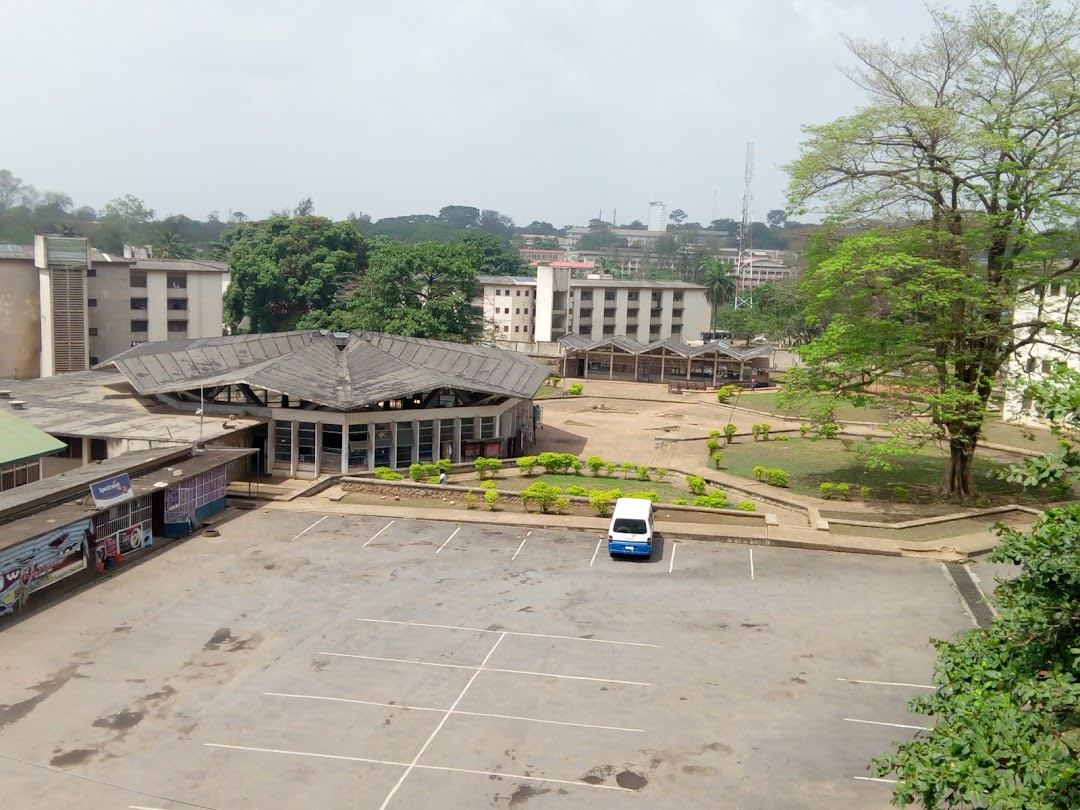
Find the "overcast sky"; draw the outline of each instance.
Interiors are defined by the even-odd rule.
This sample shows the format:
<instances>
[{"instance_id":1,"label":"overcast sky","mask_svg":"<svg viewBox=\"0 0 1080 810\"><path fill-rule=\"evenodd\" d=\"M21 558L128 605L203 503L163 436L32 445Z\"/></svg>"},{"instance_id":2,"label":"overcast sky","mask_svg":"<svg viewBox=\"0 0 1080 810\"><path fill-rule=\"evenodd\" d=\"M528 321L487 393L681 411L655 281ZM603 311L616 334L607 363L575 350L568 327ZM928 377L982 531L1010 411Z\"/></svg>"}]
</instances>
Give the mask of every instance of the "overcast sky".
<instances>
[{"instance_id":1,"label":"overcast sky","mask_svg":"<svg viewBox=\"0 0 1080 810\"><path fill-rule=\"evenodd\" d=\"M311 195L317 213L340 219L352 210L378 217L437 212L446 203L495 208L524 225L535 218L561 225L586 223L590 217L645 220L651 198L685 210L692 221L740 215L747 141L755 142L754 217L784 205L782 164L797 155L802 124L823 122L852 111L864 98L836 68L851 62L839 35L913 40L928 29L929 18L921 3L904 0L386 0L281 2L0 0L5 32L0 67L4 82L0 164L40 190L58 190L94 207L126 192L142 197L159 215L241 211L255 218Z\"/></svg>"}]
</instances>

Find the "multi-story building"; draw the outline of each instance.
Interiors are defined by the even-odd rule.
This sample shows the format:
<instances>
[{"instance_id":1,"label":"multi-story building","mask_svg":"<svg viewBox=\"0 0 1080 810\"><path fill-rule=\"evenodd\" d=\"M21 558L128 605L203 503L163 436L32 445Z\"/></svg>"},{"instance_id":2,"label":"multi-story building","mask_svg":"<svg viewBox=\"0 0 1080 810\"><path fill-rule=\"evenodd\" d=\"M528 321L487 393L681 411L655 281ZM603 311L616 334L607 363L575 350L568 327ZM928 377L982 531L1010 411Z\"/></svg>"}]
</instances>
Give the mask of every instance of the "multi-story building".
<instances>
[{"instance_id":1,"label":"multi-story building","mask_svg":"<svg viewBox=\"0 0 1080 810\"><path fill-rule=\"evenodd\" d=\"M122 257L92 249L85 238L36 236L34 246L0 245L0 378L32 378L85 369L141 342L222 335L222 299L229 282L228 265L218 262L136 258L134 250Z\"/></svg>"},{"instance_id":2,"label":"multi-story building","mask_svg":"<svg viewBox=\"0 0 1080 810\"><path fill-rule=\"evenodd\" d=\"M539 265L536 278L516 277L480 277L476 306L481 308L497 343L553 342L570 333L596 340L609 336L627 337L647 344L665 338L695 339L709 329L710 311L703 286L677 281L653 281L571 277L569 267Z\"/></svg>"},{"instance_id":3,"label":"multi-story building","mask_svg":"<svg viewBox=\"0 0 1080 810\"><path fill-rule=\"evenodd\" d=\"M647 223L649 231L656 231L665 232L667 228L668 220L667 208L663 202L654 201L649 203L649 210Z\"/></svg>"}]
</instances>

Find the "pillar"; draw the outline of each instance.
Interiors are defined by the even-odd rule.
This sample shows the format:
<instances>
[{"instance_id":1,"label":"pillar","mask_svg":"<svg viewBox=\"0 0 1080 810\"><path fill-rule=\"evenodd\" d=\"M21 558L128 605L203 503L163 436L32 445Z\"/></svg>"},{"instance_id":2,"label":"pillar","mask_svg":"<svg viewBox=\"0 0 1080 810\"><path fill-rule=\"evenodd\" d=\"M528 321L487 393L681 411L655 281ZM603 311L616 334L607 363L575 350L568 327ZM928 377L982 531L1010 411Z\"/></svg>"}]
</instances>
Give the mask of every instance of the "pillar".
<instances>
[{"instance_id":1,"label":"pillar","mask_svg":"<svg viewBox=\"0 0 1080 810\"><path fill-rule=\"evenodd\" d=\"M294 478L298 475L298 456L299 452L298 443L298 431L299 421L294 418L290 423L291 428L290 433L290 448L291 446L289 477Z\"/></svg>"},{"instance_id":2,"label":"pillar","mask_svg":"<svg viewBox=\"0 0 1080 810\"><path fill-rule=\"evenodd\" d=\"M613 349L609 354L609 380L613 380L614 354Z\"/></svg>"},{"instance_id":3,"label":"pillar","mask_svg":"<svg viewBox=\"0 0 1080 810\"><path fill-rule=\"evenodd\" d=\"M453 443L451 462L458 463L462 461L461 434L461 419L454 418Z\"/></svg>"},{"instance_id":4,"label":"pillar","mask_svg":"<svg viewBox=\"0 0 1080 810\"><path fill-rule=\"evenodd\" d=\"M315 442L314 465L316 478L321 472L322 437L322 428L323 426L321 421L315 422Z\"/></svg>"},{"instance_id":5,"label":"pillar","mask_svg":"<svg viewBox=\"0 0 1080 810\"><path fill-rule=\"evenodd\" d=\"M82 465L84 466L91 463L92 447L92 441L90 437L82 437L82 444L81 448L82 460Z\"/></svg>"}]
</instances>

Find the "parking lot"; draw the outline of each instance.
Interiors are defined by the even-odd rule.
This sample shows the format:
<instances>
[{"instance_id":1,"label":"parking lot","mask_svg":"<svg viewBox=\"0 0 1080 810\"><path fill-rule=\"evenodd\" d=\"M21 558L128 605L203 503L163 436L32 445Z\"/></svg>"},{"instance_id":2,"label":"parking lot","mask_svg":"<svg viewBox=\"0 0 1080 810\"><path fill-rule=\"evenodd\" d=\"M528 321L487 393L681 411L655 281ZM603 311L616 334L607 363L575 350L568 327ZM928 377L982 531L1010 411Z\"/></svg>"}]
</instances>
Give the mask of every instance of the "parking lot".
<instances>
[{"instance_id":1,"label":"parking lot","mask_svg":"<svg viewBox=\"0 0 1080 810\"><path fill-rule=\"evenodd\" d=\"M38 807L278 810L338 808L740 808L889 808L889 784L868 779L867 761L928 721L907 712L906 701L929 687L933 652L928 640L972 627L944 569L937 562L698 542L659 542L652 561L611 560L595 534L261 509L234 517L220 527L220 538L196 537L1 632L4 680L0 684L0 776L11 804Z\"/></svg>"}]
</instances>

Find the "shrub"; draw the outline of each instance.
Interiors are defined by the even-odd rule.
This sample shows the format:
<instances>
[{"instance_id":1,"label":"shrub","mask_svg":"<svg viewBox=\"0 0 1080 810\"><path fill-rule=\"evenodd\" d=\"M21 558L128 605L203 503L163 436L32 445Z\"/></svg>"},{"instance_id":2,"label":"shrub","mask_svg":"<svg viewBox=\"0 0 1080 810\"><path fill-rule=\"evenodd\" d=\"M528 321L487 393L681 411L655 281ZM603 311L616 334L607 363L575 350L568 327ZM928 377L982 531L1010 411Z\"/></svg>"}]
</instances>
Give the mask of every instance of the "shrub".
<instances>
[{"instance_id":1,"label":"shrub","mask_svg":"<svg viewBox=\"0 0 1080 810\"><path fill-rule=\"evenodd\" d=\"M575 457L571 463L570 462L570 467L575 475L580 475L584 465L580 460Z\"/></svg>"},{"instance_id":2,"label":"shrub","mask_svg":"<svg viewBox=\"0 0 1080 810\"><path fill-rule=\"evenodd\" d=\"M839 498L846 500L850 499L850 486L846 483L839 483L836 487L836 493Z\"/></svg>"},{"instance_id":3,"label":"shrub","mask_svg":"<svg viewBox=\"0 0 1080 810\"><path fill-rule=\"evenodd\" d=\"M695 498L693 502L694 506L711 508L722 509L727 507L727 494L720 490L713 490L713 491Z\"/></svg>"},{"instance_id":4,"label":"shrub","mask_svg":"<svg viewBox=\"0 0 1080 810\"><path fill-rule=\"evenodd\" d=\"M636 469L636 478L640 481L650 481L650 468L645 465L638 465Z\"/></svg>"},{"instance_id":5,"label":"shrub","mask_svg":"<svg viewBox=\"0 0 1080 810\"><path fill-rule=\"evenodd\" d=\"M637 467L632 463L628 462L624 462L619 465L619 470L624 473L624 478L626 478L629 472L634 471Z\"/></svg>"},{"instance_id":6,"label":"shrub","mask_svg":"<svg viewBox=\"0 0 1080 810\"><path fill-rule=\"evenodd\" d=\"M583 391L583 385L580 383L574 383L567 389L567 393L572 396L580 396Z\"/></svg>"},{"instance_id":7,"label":"shrub","mask_svg":"<svg viewBox=\"0 0 1080 810\"><path fill-rule=\"evenodd\" d=\"M565 488L566 495L577 496L586 496L590 492L580 485L570 485Z\"/></svg>"},{"instance_id":8,"label":"shrub","mask_svg":"<svg viewBox=\"0 0 1080 810\"><path fill-rule=\"evenodd\" d=\"M467 509L471 509L475 508L479 500L479 498L476 493L471 492L467 492L464 497L465 504Z\"/></svg>"},{"instance_id":9,"label":"shrub","mask_svg":"<svg viewBox=\"0 0 1080 810\"><path fill-rule=\"evenodd\" d=\"M526 510L530 503L535 503L542 513L547 513L562 493L562 488L548 484L542 481L536 481L519 493Z\"/></svg>"},{"instance_id":10,"label":"shrub","mask_svg":"<svg viewBox=\"0 0 1080 810\"><path fill-rule=\"evenodd\" d=\"M714 439L718 439L721 434L721 430L713 430L709 431L708 437Z\"/></svg>"},{"instance_id":11,"label":"shrub","mask_svg":"<svg viewBox=\"0 0 1080 810\"><path fill-rule=\"evenodd\" d=\"M733 385L725 385L718 389L717 394L718 403L724 403L734 393L738 390L738 386Z\"/></svg>"},{"instance_id":12,"label":"shrub","mask_svg":"<svg viewBox=\"0 0 1080 810\"><path fill-rule=\"evenodd\" d=\"M639 491L628 493L626 497L638 499L644 499L655 503L659 501L659 497L657 493L652 491Z\"/></svg>"},{"instance_id":13,"label":"shrub","mask_svg":"<svg viewBox=\"0 0 1080 810\"><path fill-rule=\"evenodd\" d=\"M611 477L611 476L618 467L617 463L609 462L604 464L605 473L607 477Z\"/></svg>"},{"instance_id":14,"label":"shrub","mask_svg":"<svg viewBox=\"0 0 1080 810\"><path fill-rule=\"evenodd\" d=\"M658 481L662 481L667 474L669 474L669 470L661 467L662 468L655 468L654 471Z\"/></svg>"},{"instance_id":15,"label":"shrub","mask_svg":"<svg viewBox=\"0 0 1080 810\"><path fill-rule=\"evenodd\" d=\"M717 450L712 452L711 456L711 460L716 469L720 469L720 464L724 456L724 452Z\"/></svg>"},{"instance_id":16,"label":"shrub","mask_svg":"<svg viewBox=\"0 0 1080 810\"><path fill-rule=\"evenodd\" d=\"M752 431L755 441L759 439L762 441L767 441L772 426L768 423L757 423L752 426Z\"/></svg>"},{"instance_id":17,"label":"shrub","mask_svg":"<svg viewBox=\"0 0 1080 810\"><path fill-rule=\"evenodd\" d=\"M479 478L483 479L495 476L502 469L502 460L497 458L492 458L478 457L474 462L474 467Z\"/></svg>"},{"instance_id":18,"label":"shrub","mask_svg":"<svg viewBox=\"0 0 1080 810\"><path fill-rule=\"evenodd\" d=\"M494 480L489 479L480 481L478 486L483 489L488 490L492 490L495 488L496 484Z\"/></svg>"},{"instance_id":19,"label":"shrub","mask_svg":"<svg viewBox=\"0 0 1080 810\"><path fill-rule=\"evenodd\" d=\"M810 430L810 426L804 423L800 425L799 429L801 437L806 437Z\"/></svg>"},{"instance_id":20,"label":"shrub","mask_svg":"<svg viewBox=\"0 0 1080 810\"><path fill-rule=\"evenodd\" d=\"M609 514L613 503L617 498L613 496L613 491L594 491L589 498L590 505L595 509L598 515L603 516Z\"/></svg>"},{"instance_id":21,"label":"shrub","mask_svg":"<svg viewBox=\"0 0 1080 810\"><path fill-rule=\"evenodd\" d=\"M691 493L695 495L705 495L706 485L704 479L699 476L687 476L686 480L687 486Z\"/></svg>"},{"instance_id":22,"label":"shrub","mask_svg":"<svg viewBox=\"0 0 1080 810\"><path fill-rule=\"evenodd\" d=\"M374 470L375 477L382 480L403 480L404 476L388 467L376 467Z\"/></svg>"},{"instance_id":23,"label":"shrub","mask_svg":"<svg viewBox=\"0 0 1080 810\"><path fill-rule=\"evenodd\" d=\"M787 435L779 435L773 438L775 439L773 440L778 441L785 442L789 440L789 436Z\"/></svg>"},{"instance_id":24,"label":"shrub","mask_svg":"<svg viewBox=\"0 0 1080 810\"><path fill-rule=\"evenodd\" d=\"M718 439L714 438L710 438L706 440L707 456L711 457L711 455L719 449L720 443Z\"/></svg>"},{"instance_id":25,"label":"shrub","mask_svg":"<svg viewBox=\"0 0 1080 810\"><path fill-rule=\"evenodd\" d=\"M910 497L910 492L908 488L901 486L893 486L893 495L896 500L900 502L907 502Z\"/></svg>"},{"instance_id":26,"label":"shrub","mask_svg":"<svg viewBox=\"0 0 1080 810\"><path fill-rule=\"evenodd\" d=\"M818 435L823 438L830 439L835 439L841 427L834 423L825 423L818 427Z\"/></svg>"},{"instance_id":27,"label":"shrub","mask_svg":"<svg viewBox=\"0 0 1080 810\"><path fill-rule=\"evenodd\" d=\"M768 484L779 487L788 487L790 482L790 474L786 471L780 468L767 468L762 479Z\"/></svg>"},{"instance_id":28,"label":"shrub","mask_svg":"<svg viewBox=\"0 0 1080 810\"><path fill-rule=\"evenodd\" d=\"M738 510L743 511L752 512L756 511L756 506L754 502L750 500L743 500L738 503L737 508Z\"/></svg>"},{"instance_id":29,"label":"shrub","mask_svg":"<svg viewBox=\"0 0 1080 810\"><path fill-rule=\"evenodd\" d=\"M611 497L613 501L618 499L624 496L622 490L618 488L614 488L609 490L592 489L587 492L588 496L591 497L596 494L600 494L601 493L606 494Z\"/></svg>"},{"instance_id":30,"label":"shrub","mask_svg":"<svg viewBox=\"0 0 1080 810\"><path fill-rule=\"evenodd\" d=\"M552 374L548 376L547 382L551 387L558 388L562 381L562 377L557 374Z\"/></svg>"},{"instance_id":31,"label":"shrub","mask_svg":"<svg viewBox=\"0 0 1080 810\"><path fill-rule=\"evenodd\" d=\"M863 500L868 500L870 497L871 491L869 486L860 486L860 498Z\"/></svg>"},{"instance_id":32,"label":"shrub","mask_svg":"<svg viewBox=\"0 0 1080 810\"><path fill-rule=\"evenodd\" d=\"M452 463L451 459L441 459L434 463L438 472L444 472L449 475L452 469Z\"/></svg>"},{"instance_id":33,"label":"shrub","mask_svg":"<svg viewBox=\"0 0 1080 810\"><path fill-rule=\"evenodd\" d=\"M538 462L537 456L523 456L518 458L516 463L519 469L524 475L529 476L531 475Z\"/></svg>"},{"instance_id":34,"label":"shrub","mask_svg":"<svg viewBox=\"0 0 1080 810\"><path fill-rule=\"evenodd\" d=\"M435 476L431 476L426 479L427 484L436 484L436 485L441 483L440 476L436 475Z\"/></svg>"},{"instance_id":35,"label":"shrub","mask_svg":"<svg viewBox=\"0 0 1080 810\"><path fill-rule=\"evenodd\" d=\"M687 498L674 498L671 502L672 505L688 505L689 502Z\"/></svg>"},{"instance_id":36,"label":"shrub","mask_svg":"<svg viewBox=\"0 0 1080 810\"><path fill-rule=\"evenodd\" d=\"M761 465L755 465L752 469L752 473L757 480L762 480L767 468Z\"/></svg>"},{"instance_id":37,"label":"shrub","mask_svg":"<svg viewBox=\"0 0 1080 810\"><path fill-rule=\"evenodd\" d=\"M424 476L423 467L420 463L415 463L410 465L408 470L410 478L414 481L419 482Z\"/></svg>"},{"instance_id":38,"label":"shrub","mask_svg":"<svg viewBox=\"0 0 1080 810\"><path fill-rule=\"evenodd\" d=\"M494 511L495 506L499 498L499 493L491 489L484 493L484 499L490 511Z\"/></svg>"},{"instance_id":39,"label":"shrub","mask_svg":"<svg viewBox=\"0 0 1080 810\"><path fill-rule=\"evenodd\" d=\"M539 465L543 467L548 472L567 472L575 462L580 463L574 454L568 453L544 452L537 457Z\"/></svg>"},{"instance_id":40,"label":"shrub","mask_svg":"<svg viewBox=\"0 0 1080 810\"><path fill-rule=\"evenodd\" d=\"M818 487L820 496L826 500L830 500L834 498L836 494L836 485L828 482L822 482Z\"/></svg>"},{"instance_id":41,"label":"shrub","mask_svg":"<svg viewBox=\"0 0 1080 810\"><path fill-rule=\"evenodd\" d=\"M734 436L737 431L737 427L733 423L728 423L723 429L723 431L727 444L731 444Z\"/></svg>"},{"instance_id":42,"label":"shrub","mask_svg":"<svg viewBox=\"0 0 1080 810\"><path fill-rule=\"evenodd\" d=\"M571 502L569 498L563 497L557 497L554 502L554 510L558 513L564 513L569 509Z\"/></svg>"},{"instance_id":43,"label":"shrub","mask_svg":"<svg viewBox=\"0 0 1080 810\"><path fill-rule=\"evenodd\" d=\"M587 458L585 464L588 468L594 477L598 477L601 470L605 468L605 463L603 459L597 455L594 455Z\"/></svg>"}]
</instances>

